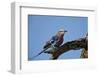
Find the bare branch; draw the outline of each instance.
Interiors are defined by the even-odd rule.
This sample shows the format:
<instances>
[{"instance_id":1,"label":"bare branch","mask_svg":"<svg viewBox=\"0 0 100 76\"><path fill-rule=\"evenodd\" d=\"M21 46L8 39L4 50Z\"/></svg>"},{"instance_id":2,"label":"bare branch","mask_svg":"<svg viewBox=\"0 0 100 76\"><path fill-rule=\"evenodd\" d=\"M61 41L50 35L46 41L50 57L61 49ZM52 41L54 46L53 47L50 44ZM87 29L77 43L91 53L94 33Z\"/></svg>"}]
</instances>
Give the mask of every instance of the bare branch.
<instances>
[{"instance_id":1,"label":"bare branch","mask_svg":"<svg viewBox=\"0 0 100 76\"><path fill-rule=\"evenodd\" d=\"M58 57L62 54L71 50L76 50L85 48L83 49L88 50L88 41L86 37L85 38L81 38L77 40L71 41L65 43L60 47L59 47L57 51L56 49L53 53L52 51L46 52L44 52L52 55L52 58L50 59L54 59L52 60L57 59L58 59ZM81 55L81 57L82 57L82 56Z\"/></svg>"}]
</instances>

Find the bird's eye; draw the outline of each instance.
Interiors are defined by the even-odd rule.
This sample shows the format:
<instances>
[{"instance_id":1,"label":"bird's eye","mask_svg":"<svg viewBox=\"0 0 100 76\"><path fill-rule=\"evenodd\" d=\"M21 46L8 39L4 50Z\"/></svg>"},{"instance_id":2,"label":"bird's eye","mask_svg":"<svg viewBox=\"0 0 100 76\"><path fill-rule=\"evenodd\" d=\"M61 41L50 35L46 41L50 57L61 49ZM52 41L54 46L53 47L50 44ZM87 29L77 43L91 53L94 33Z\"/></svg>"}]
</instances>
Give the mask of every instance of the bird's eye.
<instances>
[{"instance_id":1,"label":"bird's eye","mask_svg":"<svg viewBox=\"0 0 100 76\"><path fill-rule=\"evenodd\" d=\"M61 31L59 32L63 32L65 31Z\"/></svg>"}]
</instances>

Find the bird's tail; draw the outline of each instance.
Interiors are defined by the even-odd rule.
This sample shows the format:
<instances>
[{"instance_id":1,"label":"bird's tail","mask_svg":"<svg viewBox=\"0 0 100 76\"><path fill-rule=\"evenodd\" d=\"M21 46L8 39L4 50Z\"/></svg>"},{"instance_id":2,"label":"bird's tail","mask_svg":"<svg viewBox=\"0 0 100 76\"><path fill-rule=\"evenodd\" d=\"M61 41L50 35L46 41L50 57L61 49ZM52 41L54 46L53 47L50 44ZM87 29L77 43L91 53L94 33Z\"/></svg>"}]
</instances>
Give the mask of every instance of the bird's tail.
<instances>
[{"instance_id":1,"label":"bird's tail","mask_svg":"<svg viewBox=\"0 0 100 76\"><path fill-rule=\"evenodd\" d=\"M33 60L34 59L44 52L46 50L42 50L41 52L31 58Z\"/></svg>"}]
</instances>

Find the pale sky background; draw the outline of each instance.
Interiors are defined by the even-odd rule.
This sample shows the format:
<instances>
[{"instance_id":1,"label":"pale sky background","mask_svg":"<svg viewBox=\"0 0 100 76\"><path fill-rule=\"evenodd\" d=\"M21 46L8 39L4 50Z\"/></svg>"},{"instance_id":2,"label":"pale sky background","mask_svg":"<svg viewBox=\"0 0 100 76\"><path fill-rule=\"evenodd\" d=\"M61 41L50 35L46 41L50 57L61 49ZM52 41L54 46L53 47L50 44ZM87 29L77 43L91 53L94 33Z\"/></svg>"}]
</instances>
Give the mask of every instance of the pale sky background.
<instances>
[{"instance_id":1,"label":"pale sky background","mask_svg":"<svg viewBox=\"0 0 100 76\"><path fill-rule=\"evenodd\" d=\"M57 31L61 28L63 28L67 30L69 32L65 33L64 40L64 42L63 43L77 39L84 37L85 37L85 36L88 31L88 19L87 17L71 16L51 16L35 15L29 15L28 18L28 60L31 60L29 59L36 55L43 50L44 49L42 49L45 44L46 41L56 34ZM60 56L59 59L76 59L80 57L81 50L75 50L77 51L72 50L70 51L65 53ZM44 53L34 59L32 60L48 60L50 57L50 55Z\"/></svg>"}]
</instances>

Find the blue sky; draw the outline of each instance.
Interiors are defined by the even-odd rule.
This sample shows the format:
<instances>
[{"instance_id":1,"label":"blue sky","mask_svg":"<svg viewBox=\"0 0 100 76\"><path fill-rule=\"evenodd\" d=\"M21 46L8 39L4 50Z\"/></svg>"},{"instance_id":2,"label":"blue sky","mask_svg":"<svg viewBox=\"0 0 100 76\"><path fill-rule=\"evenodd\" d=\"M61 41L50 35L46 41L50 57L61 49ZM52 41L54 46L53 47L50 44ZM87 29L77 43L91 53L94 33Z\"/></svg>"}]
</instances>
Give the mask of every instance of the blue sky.
<instances>
[{"instance_id":1,"label":"blue sky","mask_svg":"<svg viewBox=\"0 0 100 76\"><path fill-rule=\"evenodd\" d=\"M78 39L85 36L88 31L88 19L87 17L71 16L52 16L48 15L50 16L42 15L29 15L28 18L28 60L31 60L29 59L36 55L43 50L44 49L42 49L45 44L46 41L56 34L57 31L61 28L63 28L67 30L68 31L65 35L64 37L64 41L63 43L77 39ZM59 59L75 59L80 57L81 50L75 50L77 51L72 50L70 51L65 53L60 56ZM42 53L44 54L42 54L34 59L32 60L47 60L51 57L50 56L49 54Z\"/></svg>"}]
</instances>

